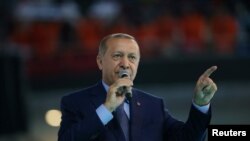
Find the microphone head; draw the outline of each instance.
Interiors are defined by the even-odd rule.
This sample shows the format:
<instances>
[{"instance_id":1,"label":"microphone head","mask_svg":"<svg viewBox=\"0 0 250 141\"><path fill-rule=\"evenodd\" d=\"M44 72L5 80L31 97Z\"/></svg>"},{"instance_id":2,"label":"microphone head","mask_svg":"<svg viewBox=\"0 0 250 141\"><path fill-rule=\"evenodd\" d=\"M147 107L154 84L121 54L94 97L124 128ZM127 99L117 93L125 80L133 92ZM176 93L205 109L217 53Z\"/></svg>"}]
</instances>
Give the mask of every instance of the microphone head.
<instances>
[{"instance_id":1,"label":"microphone head","mask_svg":"<svg viewBox=\"0 0 250 141\"><path fill-rule=\"evenodd\" d=\"M119 76L120 78L129 77L129 74L127 70L120 70L119 72Z\"/></svg>"},{"instance_id":2,"label":"microphone head","mask_svg":"<svg viewBox=\"0 0 250 141\"><path fill-rule=\"evenodd\" d=\"M125 94L125 95L127 99L127 100L131 100L132 96L132 92L131 89L130 89L125 86L119 88L121 92L121 93ZM119 73L119 77L122 78L128 77L129 79L129 72L126 70L120 70Z\"/></svg>"}]
</instances>

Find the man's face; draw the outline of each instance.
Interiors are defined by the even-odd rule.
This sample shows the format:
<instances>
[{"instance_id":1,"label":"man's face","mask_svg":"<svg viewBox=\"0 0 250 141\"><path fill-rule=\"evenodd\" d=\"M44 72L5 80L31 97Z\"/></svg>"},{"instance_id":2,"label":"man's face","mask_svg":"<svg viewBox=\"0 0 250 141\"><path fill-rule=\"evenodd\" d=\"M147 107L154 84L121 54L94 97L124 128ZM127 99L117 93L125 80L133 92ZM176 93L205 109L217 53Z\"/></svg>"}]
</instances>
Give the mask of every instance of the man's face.
<instances>
[{"instance_id":1,"label":"man's face","mask_svg":"<svg viewBox=\"0 0 250 141\"><path fill-rule=\"evenodd\" d=\"M124 69L128 71L129 75L129 79L134 80L136 75L140 58L139 47L135 40L123 38L110 38L106 43L107 49L104 55L102 56L97 56L97 63L100 70L102 70L102 78L105 83L109 85L113 84L119 77L119 71Z\"/></svg>"}]
</instances>

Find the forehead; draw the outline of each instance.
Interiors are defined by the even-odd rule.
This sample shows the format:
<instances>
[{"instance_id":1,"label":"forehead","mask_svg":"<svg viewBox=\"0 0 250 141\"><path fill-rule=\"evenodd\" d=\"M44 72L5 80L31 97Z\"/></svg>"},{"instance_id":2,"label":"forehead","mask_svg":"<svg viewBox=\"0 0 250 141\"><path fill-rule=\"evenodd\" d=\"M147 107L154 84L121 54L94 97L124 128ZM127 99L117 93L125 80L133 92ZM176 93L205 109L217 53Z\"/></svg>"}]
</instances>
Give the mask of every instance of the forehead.
<instances>
[{"instance_id":1,"label":"forehead","mask_svg":"<svg viewBox=\"0 0 250 141\"><path fill-rule=\"evenodd\" d=\"M139 47L136 41L132 39L122 38L113 38L109 39L106 43L107 49L107 51L118 51L116 50L123 51L130 51L135 53L139 53Z\"/></svg>"}]
</instances>

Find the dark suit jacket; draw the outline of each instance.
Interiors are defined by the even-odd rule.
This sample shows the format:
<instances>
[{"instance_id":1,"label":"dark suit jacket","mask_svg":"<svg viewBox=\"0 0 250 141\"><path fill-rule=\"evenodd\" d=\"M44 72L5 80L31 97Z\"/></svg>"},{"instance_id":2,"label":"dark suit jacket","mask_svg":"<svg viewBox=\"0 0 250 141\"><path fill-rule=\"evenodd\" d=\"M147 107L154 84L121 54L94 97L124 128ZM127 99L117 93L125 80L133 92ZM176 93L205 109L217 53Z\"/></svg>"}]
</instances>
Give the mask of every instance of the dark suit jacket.
<instances>
[{"instance_id":1,"label":"dark suit jacket","mask_svg":"<svg viewBox=\"0 0 250 141\"><path fill-rule=\"evenodd\" d=\"M188 119L185 123L174 119L165 109L163 100L139 90L133 88L132 92L133 96L130 102L130 141L200 141L205 132L210 121L211 109L207 115L202 113L192 106L191 107ZM105 102L106 92L101 82L101 81L95 85L85 89L63 97L61 102L62 120L60 129L58 133L58 141L125 141L122 130L117 121L114 117L108 124L104 126L96 113L96 109Z\"/></svg>"}]
</instances>

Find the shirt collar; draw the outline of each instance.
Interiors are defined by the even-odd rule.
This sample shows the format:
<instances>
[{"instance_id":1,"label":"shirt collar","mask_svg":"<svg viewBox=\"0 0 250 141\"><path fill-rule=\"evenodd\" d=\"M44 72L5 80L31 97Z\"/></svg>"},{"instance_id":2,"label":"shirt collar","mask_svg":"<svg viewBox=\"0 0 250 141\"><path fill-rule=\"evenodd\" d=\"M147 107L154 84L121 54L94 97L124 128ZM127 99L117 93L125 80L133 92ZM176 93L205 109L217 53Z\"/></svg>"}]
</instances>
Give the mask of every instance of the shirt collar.
<instances>
[{"instance_id":1,"label":"shirt collar","mask_svg":"<svg viewBox=\"0 0 250 141\"><path fill-rule=\"evenodd\" d=\"M102 85L103 85L106 92L108 91L109 87L102 79Z\"/></svg>"}]
</instances>

